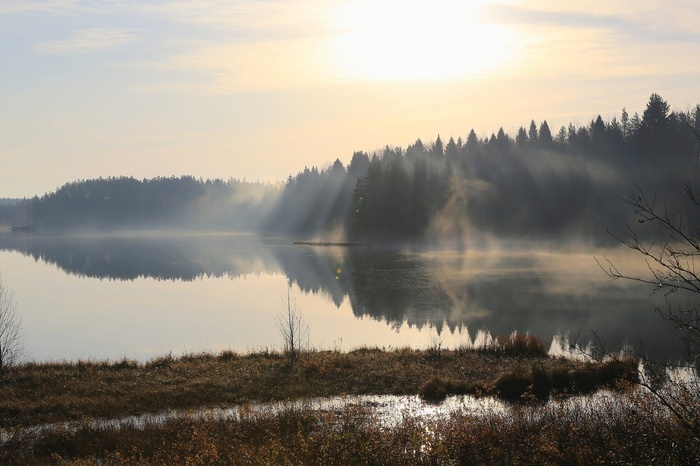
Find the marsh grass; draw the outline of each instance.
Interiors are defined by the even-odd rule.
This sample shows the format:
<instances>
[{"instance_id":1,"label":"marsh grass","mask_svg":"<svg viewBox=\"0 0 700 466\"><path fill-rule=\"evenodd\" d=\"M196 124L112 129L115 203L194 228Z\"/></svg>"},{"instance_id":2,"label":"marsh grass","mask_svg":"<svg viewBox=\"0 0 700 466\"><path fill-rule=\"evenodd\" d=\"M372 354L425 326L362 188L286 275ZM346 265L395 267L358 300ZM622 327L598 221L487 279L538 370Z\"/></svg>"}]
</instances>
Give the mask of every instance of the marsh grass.
<instances>
[{"instance_id":1,"label":"marsh grass","mask_svg":"<svg viewBox=\"0 0 700 466\"><path fill-rule=\"evenodd\" d=\"M300 355L299 363L290 368L286 354L267 350L242 355L231 351L214 354L167 355L142 364L124 359L116 362L85 361L21 365L12 369L0 387L0 432L5 440L0 453L0 464L307 464L527 464L519 449L531 443L544 461L570 460L572 436L538 420L563 415L562 426L593 436L597 431L585 423L599 422L584 410L557 411L530 400L538 397L535 380L546 377L552 394L573 395L581 380L592 379L603 386L630 384L624 376L614 383L603 382L601 373L612 374L616 371L600 364L554 358L506 355L501 351L441 350L439 359L430 350L362 348L350 352L308 351ZM497 385L511 374L530 374L525 391L512 397L523 407L513 409L514 417L503 417L496 413L478 417L457 413L439 422L405 415L398 425L386 426L366 407L352 406L337 410L315 410L304 406L265 413L244 408L248 403L346 395L421 395L435 402L453 393L501 396ZM180 418L129 425L94 424L93 420L176 410L192 410L238 405L240 414L236 419ZM662 412L648 425L677 436L672 420ZM606 446L593 442L580 461L570 464L585 464ZM541 451L548 443L535 445L544 432L552 451ZM32 427L48 423L55 427L41 432ZM484 452L491 450L497 461L488 460ZM514 438L521 443L510 448ZM632 419L623 420L626 429Z\"/></svg>"},{"instance_id":2,"label":"marsh grass","mask_svg":"<svg viewBox=\"0 0 700 466\"><path fill-rule=\"evenodd\" d=\"M513 333L508 335L502 335L495 338L495 345L494 349L502 351L504 355L511 356L542 358L548 357L548 350L543 340L538 336L527 333L523 334L519 333Z\"/></svg>"},{"instance_id":3,"label":"marsh grass","mask_svg":"<svg viewBox=\"0 0 700 466\"><path fill-rule=\"evenodd\" d=\"M86 361L51 363L28 363L12 368L0 385L0 428L99 418L113 418L175 409L182 410L260 402L343 395L414 395L435 376L447 382L446 395L457 393L475 393L493 387L500 377L518 371L531 373L534 366L544 368L553 381L594 369L592 364L562 359L507 356L499 352L468 351L463 349L441 350L441 357L436 359L431 351L405 348L387 351L379 348L361 348L350 352L328 351L307 351L300 355L300 363L290 368L285 354L267 350L244 354L227 351L217 354L192 354L176 357L166 355L142 364L126 359L116 361Z\"/></svg>"},{"instance_id":4,"label":"marsh grass","mask_svg":"<svg viewBox=\"0 0 700 466\"><path fill-rule=\"evenodd\" d=\"M205 418L196 420L183 418L140 426L64 429L23 442L9 443L0 453L2 464L60 464L71 465L178 464L201 465L224 464L249 465L272 464L336 465L359 464L425 465L442 464L503 464L513 465L550 464L696 464L700 460L697 445L658 402L648 392L630 390L619 394L539 405L520 405L505 412L478 414L460 411L444 418L421 418L405 415L395 424L382 423L371 410L363 406L351 405L339 410L321 411L300 406L279 411L243 411L236 419Z\"/></svg>"},{"instance_id":5,"label":"marsh grass","mask_svg":"<svg viewBox=\"0 0 700 466\"><path fill-rule=\"evenodd\" d=\"M638 380L637 359L627 357L620 359L615 359L601 363L592 362L575 364L569 366L548 364L533 362L518 365L507 371L503 371L492 384L468 384L461 380L457 380L435 375L422 384L419 390L420 397L426 401L437 402L444 400L447 396L454 395L470 394L478 396L493 396L512 403L523 403L540 402L548 400L553 396L561 398L591 393L602 388L613 389L619 388L622 382L634 382Z\"/></svg>"}]
</instances>

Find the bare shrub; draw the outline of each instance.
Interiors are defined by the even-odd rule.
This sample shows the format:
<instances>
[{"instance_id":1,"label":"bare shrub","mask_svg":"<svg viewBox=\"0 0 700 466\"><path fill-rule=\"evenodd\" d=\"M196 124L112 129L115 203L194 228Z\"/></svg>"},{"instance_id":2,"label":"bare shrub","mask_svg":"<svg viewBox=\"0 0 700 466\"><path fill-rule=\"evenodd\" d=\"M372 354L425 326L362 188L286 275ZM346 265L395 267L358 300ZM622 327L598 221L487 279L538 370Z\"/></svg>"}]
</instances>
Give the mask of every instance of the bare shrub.
<instances>
[{"instance_id":1,"label":"bare shrub","mask_svg":"<svg viewBox=\"0 0 700 466\"><path fill-rule=\"evenodd\" d=\"M20 361L24 350L21 318L18 313L13 291L4 284L0 273L0 378L6 370Z\"/></svg>"},{"instance_id":2,"label":"bare shrub","mask_svg":"<svg viewBox=\"0 0 700 466\"><path fill-rule=\"evenodd\" d=\"M308 349L308 326L301 311L297 306L296 301L291 298L291 286L289 284L286 297L282 297L282 302L279 310L276 316L276 324L280 335L283 341L283 351L288 357L291 366L294 366L298 361L303 350Z\"/></svg>"},{"instance_id":3,"label":"bare shrub","mask_svg":"<svg viewBox=\"0 0 700 466\"><path fill-rule=\"evenodd\" d=\"M621 270L606 257L598 263L612 280L623 279L648 284L653 293L662 293L666 299L666 305L653 307L655 312L674 326L675 335L686 347L686 367L692 374L690 378L673 380L666 375L677 368L665 361L652 361L640 355L647 373L638 379L638 383L654 395L676 418L680 425L692 435L696 446L700 440L700 397L684 395L700 393L700 378L698 372L700 365L700 274L696 267L696 259L700 254L700 230L698 226L700 210L700 198L690 185L686 185L682 198L676 205L658 204L656 199L647 196L642 189L622 200L633 209L637 219L637 227L628 226L627 238L612 235L625 246L641 255L647 263L649 273L645 276L630 274Z\"/></svg>"}]
</instances>

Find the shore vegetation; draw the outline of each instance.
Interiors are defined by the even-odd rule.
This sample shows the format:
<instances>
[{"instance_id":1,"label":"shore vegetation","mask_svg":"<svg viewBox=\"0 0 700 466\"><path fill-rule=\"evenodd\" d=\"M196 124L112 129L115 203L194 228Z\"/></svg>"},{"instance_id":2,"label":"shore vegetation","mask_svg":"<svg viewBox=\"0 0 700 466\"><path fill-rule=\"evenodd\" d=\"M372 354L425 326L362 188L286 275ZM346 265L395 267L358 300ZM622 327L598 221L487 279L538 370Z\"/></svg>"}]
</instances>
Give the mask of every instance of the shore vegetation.
<instances>
[{"instance_id":1,"label":"shore vegetation","mask_svg":"<svg viewBox=\"0 0 700 466\"><path fill-rule=\"evenodd\" d=\"M621 463L663 457L665 464L686 464L686 459L699 459L697 446L662 405L638 387L637 360L626 356L602 362L550 357L541 348L539 337L525 335L493 339L501 344L480 348L444 348L409 349L360 348L349 352L305 350L292 367L285 352L262 350L244 354L228 351L175 357L168 355L143 363L125 359L119 361L27 362L11 368L0 385L0 464L541 464L588 464L606 458ZM338 409L319 409L303 403L307 399L355 395L383 395L420 396L420 403L438 403L455 394L500 398L509 408L477 413L460 409L445 417L424 417L399 414L397 423L386 423L368 404L350 403ZM227 407L237 407L237 416L196 415ZM282 402L283 409L251 409L267 402ZM127 419L140 414L140 421Z\"/></svg>"}]
</instances>

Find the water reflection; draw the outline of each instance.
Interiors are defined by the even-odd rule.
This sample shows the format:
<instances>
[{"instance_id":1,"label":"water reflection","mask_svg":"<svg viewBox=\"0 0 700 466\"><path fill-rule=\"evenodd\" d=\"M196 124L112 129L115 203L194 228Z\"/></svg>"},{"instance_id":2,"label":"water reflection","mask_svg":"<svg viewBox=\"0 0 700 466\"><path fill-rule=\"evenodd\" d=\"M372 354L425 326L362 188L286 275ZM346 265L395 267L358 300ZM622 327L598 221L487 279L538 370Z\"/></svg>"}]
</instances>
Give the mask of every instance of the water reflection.
<instances>
[{"instance_id":1,"label":"water reflection","mask_svg":"<svg viewBox=\"0 0 700 466\"><path fill-rule=\"evenodd\" d=\"M224 234L179 236L138 234L117 236L74 236L52 237L13 235L0 235L0 250L16 251L35 260L55 265L68 274L81 277L125 281L146 278L176 282L188 282L209 277L240 277L280 273L304 292L327 296L336 308L348 300L354 316L384 322L397 331L403 327L436 329L438 334L468 329L473 340L476 330L487 329L494 334L529 331L548 339L562 333L588 341L594 330L601 342L610 346L626 343L642 349L654 358L675 358L681 355L682 347L672 334L662 330L664 322L650 312L652 300L646 287L632 283L610 283L594 261L592 253L555 253L515 249L485 252L412 252L390 247L324 247L293 244L286 239ZM622 266L629 265L630 258L619 251L608 251Z\"/></svg>"},{"instance_id":2,"label":"water reflection","mask_svg":"<svg viewBox=\"0 0 700 466\"><path fill-rule=\"evenodd\" d=\"M193 235L135 234L133 235L107 236L86 235L82 236L52 236L6 235L0 237L0 249L16 251L47 263L56 265L69 274L90 278L124 280L149 277L159 280L175 280L190 281L203 277L235 277L250 273L264 273L276 270L277 262L253 235Z\"/></svg>"}]
</instances>

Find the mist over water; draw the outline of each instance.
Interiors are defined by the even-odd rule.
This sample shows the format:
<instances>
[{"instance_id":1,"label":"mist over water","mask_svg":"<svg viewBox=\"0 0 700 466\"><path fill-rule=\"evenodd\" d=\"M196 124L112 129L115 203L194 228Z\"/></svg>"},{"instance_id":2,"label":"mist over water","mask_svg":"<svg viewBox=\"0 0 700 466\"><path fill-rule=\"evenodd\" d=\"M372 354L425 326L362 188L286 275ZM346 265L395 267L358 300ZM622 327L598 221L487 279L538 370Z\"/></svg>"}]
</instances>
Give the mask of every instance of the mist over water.
<instances>
[{"instance_id":1,"label":"mist over water","mask_svg":"<svg viewBox=\"0 0 700 466\"><path fill-rule=\"evenodd\" d=\"M594 336L610 347L628 344L659 359L678 359L683 351L673 334L664 329L664 322L650 311L661 298L639 283L610 282L594 259L605 255L627 271L644 273L645 264L625 249L555 250L524 244L488 244L488 249L437 249L395 246L323 246L295 245L290 239L229 234L193 234L183 235L137 234L129 235L26 236L22 235L0 235L0 257L5 281L14 288L24 320L28 351L34 359L121 358L146 359L166 353L277 348L282 344L273 321L288 284L309 325L310 345L317 348L350 350L358 346L410 346L422 348L440 341L444 347L470 344L486 332L496 335L517 331L538 334L548 343L561 334L585 346Z\"/></svg>"}]
</instances>

